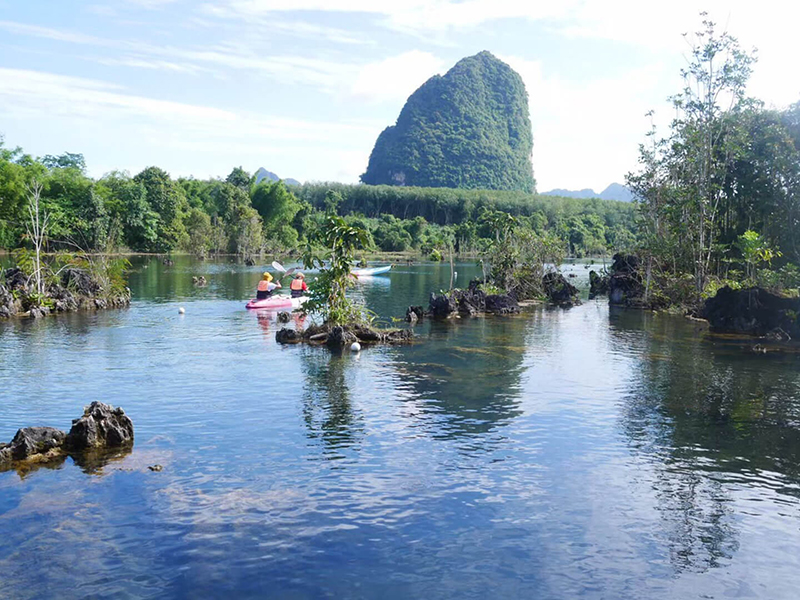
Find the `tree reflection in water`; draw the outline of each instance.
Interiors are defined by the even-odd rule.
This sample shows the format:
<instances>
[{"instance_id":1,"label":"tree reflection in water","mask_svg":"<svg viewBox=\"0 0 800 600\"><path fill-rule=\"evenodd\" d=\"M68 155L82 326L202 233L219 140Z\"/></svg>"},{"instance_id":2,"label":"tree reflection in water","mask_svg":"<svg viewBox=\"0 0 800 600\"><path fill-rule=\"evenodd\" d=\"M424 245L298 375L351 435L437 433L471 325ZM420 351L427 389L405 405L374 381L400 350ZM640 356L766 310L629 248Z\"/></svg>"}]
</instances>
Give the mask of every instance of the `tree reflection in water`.
<instances>
[{"instance_id":1,"label":"tree reflection in water","mask_svg":"<svg viewBox=\"0 0 800 600\"><path fill-rule=\"evenodd\" d=\"M776 493L788 495L793 503L800 497L800 413L797 402L800 390L796 356L756 356L749 352L752 340L729 343L708 333L698 332L694 324L670 317L659 317L635 311L611 311L610 318L614 339L639 358L632 387L622 404L622 427L633 451L654 467L653 487L675 570L701 572L728 563L738 548L739 524L734 509L736 489L764 485L764 478L782 480L779 486L769 485Z\"/></svg>"},{"instance_id":2,"label":"tree reflection in water","mask_svg":"<svg viewBox=\"0 0 800 600\"><path fill-rule=\"evenodd\" d=\"M435 322L431 324L430 339L396 350L396 367L418 407L416 414L430 421L429 431L433 437L441 439L466 438L488 440L487 435L523 413L520 406L522 365L528 328L524 317L489 317L456 322Z\"/></svg>"},{"instance_id":3,"label":"tree reflection in water","mask_svg":"<svg viewBox=\"0 0 800 600\"><path fill-rule=\"evenodd\" d=\"M346 379L350 358L340 353L332 353L323 348L305 347L300 349L304 379L302 411L309 439L321 442L325 458L332 460L344 458L347 449L357 444L363 434L363 419L354 409Z\"/></svg>"}]
</instances>

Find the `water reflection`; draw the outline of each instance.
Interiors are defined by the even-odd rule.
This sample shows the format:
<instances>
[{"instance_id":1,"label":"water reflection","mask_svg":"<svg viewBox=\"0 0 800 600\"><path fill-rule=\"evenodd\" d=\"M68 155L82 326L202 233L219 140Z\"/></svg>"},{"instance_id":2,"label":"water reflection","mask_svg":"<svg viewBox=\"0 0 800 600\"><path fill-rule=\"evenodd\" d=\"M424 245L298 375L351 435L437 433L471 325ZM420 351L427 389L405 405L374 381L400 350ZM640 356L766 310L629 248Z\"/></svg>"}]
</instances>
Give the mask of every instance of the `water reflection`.
<instances>
[{"instance_id":1,"label":"water reflection","mask_svg":"<svg viewBox=\"0 0 800 600\"><path fill-rule=\"evenodd\" d=\"M646 459L655 468L652 484L665 527L673 568L678 572L689 571L700 572L729 563L739 546L740 524L733 508L739 488L762 488L787 497L792 504L799 498L800 433L797 404L798 392L797 361L796 357L754 357L747 351L752 342L743 341L740 345L722 344L713 335L700 333L694 323L632 311L610 312L611 333L623 352L637 355L635 381L622 406L622 426L634 453Z\"/></svg>"},{"instance_id":2,"label":"water reflection","mask_svg":"<svg viewBox=\"0 0 800 600\"><path fill-rule=\"evenodd\" d=\"M59 470L63 468L68 458L87 475L103 475L103 469L109 464L123 461L132 451L133 445L127 447L104 450L89 450L77 453L65 453L57 455L50 459L41 462L29 461L16 462L0 466L0 473L13 470L22 479L42 469L49 470Z\"/></svg>"},{"instance_id":3,"label":"water reflection","mask_svg":"<svg viewBox=\"0 0 800 600\"><path fill-rule=\"evenodd\" d=\"M521 414L520 404L522 364L525 350L525 336L524 317L490 317L430 323L428 338L411 346L397 349L398 359L396 366L405 386L412 391L411 397L419 406L419 413L431 419L436 425L431 434L437 438L481 437Z\"/></svg>"},{"instance_id":4,"label":"water reflection","mask_svg":"<svg viewBox=\"0 0 800 600\"><path fill-rule=\"evenodd\" d=\"M301 365L304 376L302 383L302 414L309 438L322 444L324 458L331 460L344 458L346 449L357 444L363 433L363 418L354 407L346 376L349 368L353 366L353 359L340 353L331 353L322 348L301 348Z\"/></svg>"}]
</instances>

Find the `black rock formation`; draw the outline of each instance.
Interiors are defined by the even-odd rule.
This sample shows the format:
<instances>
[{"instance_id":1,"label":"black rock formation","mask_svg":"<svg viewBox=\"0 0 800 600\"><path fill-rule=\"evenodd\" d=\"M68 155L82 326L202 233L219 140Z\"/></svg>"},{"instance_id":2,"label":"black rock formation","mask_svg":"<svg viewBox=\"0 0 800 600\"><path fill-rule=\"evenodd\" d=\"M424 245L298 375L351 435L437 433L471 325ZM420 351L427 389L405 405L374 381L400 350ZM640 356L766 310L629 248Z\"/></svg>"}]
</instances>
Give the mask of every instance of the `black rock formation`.
<instances>
[{"instance_id":1,"label":"black rock formation","mask_svg":"<svg viewBox=\"0 0 800 600\"><path fill-rule=\"evenodd\" d=\"M715 296L706 300L700 312L700 316L708 320L712 331L728 333L736 333L757 336L766 336L775 340L800 339L800 299L783 297L769 292L762 288L756 287L740 290L734 290L727 286L719 290Z\"/></svg>"}]
</instances>

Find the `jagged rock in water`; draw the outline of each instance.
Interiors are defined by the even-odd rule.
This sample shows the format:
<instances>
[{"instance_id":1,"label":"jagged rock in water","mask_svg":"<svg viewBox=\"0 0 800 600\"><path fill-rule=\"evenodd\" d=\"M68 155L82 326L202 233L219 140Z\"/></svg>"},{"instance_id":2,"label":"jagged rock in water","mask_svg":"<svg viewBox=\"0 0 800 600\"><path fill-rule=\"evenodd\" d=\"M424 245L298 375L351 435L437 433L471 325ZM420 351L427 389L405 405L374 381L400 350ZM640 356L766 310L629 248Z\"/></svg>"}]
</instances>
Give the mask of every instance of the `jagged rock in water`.
<instances>
[{"instance_id":1,"label":"jagged rock in water","mask_svg":"<svg viewBox=\"0 0 800 600\"><path fill-rule=\"evenodd\" d=\"M527 94L523 80L512 68L487 51L461 60L443 76L435 75L409 97L395 124L385 129L378 138L372 151L366 171L361 178L363 183L413 186L534 191L535 185L531 161L532 137Z\"/></svg>"},{"instance_id":2,"label":"jagged rock in water","mask_svg":"<svg viewBox=\"0 0 800 600\"><path fill-rule=\"evenodd\" d=\"M780 296L758 287L754 287L742 290L734 290L727 286L719 290L715 296L706 300L700 312L700 316L708 320L712 331L730 333L737 333L758 336L772 335L773 338L800 338L800 299Z\"/></svg>"},{"instance_id":3,"label":"jagged rock in water","mask_svg":"<svg viewBox=\"0 0 800 600\"><path fill-rule=\"evenodd\" d=\"M381 335L381 341L389 343L409 343L413 338L413 334L411 330L407 329L399 329L395 330L391 330Z\"/></svg>"},{"instance_id":4,"label":"jagged rock in water","mask_svg":"<svg viewBox=\"0 0 800 600\"><path fill-rule=\"evenodd\" d=\"M485 296L485 311L496 314L514 314L519 312L519 305L516 299L513 295L509 294L503 295L494 294Z\"/></svg>"},{"instance_id":5,"label":"jagged rock in water","mask_svg":"<svg viewBox=\"0 0 800 600\"><path fill-rule=\"evenodd\" d=\"M36 461L45 461L55 458L60 452L67 435L62 431L52 427L30 427L19 429L10 444L0 444L0 468L13 461L31 460Z\"/></svg>"},{"instance_id":6,"label":"jagged rock in water","mask_svg":"<svg viewBox=\"0 0 800 600\"><path fill-rule=\"evenodd\" d=\"M301 342L302 340L301 336L296 330L283 327L276 334L276 342L282 344L293 344Z\"/></svg>"},{"instance_id":7,"label":"jagged rock in water","mask_svg":"<svg viewBox=\"0 0 800 600\"><path fill-rule=\"evenodd\" d=\"M278 313L276 318L279 323L289 323L291 320L291 314L286 311L282 311Z\"/></svg>"},{"instance_id":8,"label":"jagged rock in water","mask_svg":"<svg viewBox=\"0 0 800 600\"><path fill-rule=\"evenodd\" d=\"M7 318L13 315L18 311L14 297L11 293L4 285L0 284L0 317L4 317Z\"/></svg>"},{"instance_id":9,"label":"jagged rock in water","mask_svg":"<svg viewBox=\"0 0 800 600\"><path fill-rule=\"evenodd\" d=\"M29 311L29 318L34 319L42 318L50 313L50 309L46 307L32 307Z\"/></svg>"},{"instance_id":10,"label":"jagged rock in water","mask_svg":"<svg viewBox=\"0 0 800 600\"><path fill-rule=\"evenodd\" d=\"M30 283L29 278L22 270L17 267L13 267L5 270L5 280L7 288L11 291L18 290L26 291L28 288Z\"/></svg>"},{"instance_id":11,"label":"jagged rock in water","mask_svg":"<svg viewBox=\"0 0 800 600\"><path fill-rule=\"evenodd\" d=\"M71 291L61 285L53 284L48 289L48 295L53 302L53 310L56 312L66 312L73 311L78 309L78 303Z\"/></svg>"},{"instance_id":12,"label":"jagged rock in water","mask_svg":"<svg viewBox=\"0 0 800 600\"><path fill-rule=\"evenodd\" d=\"M99 284L91 278L89 274L81 269L73 268L68 268L63 271L61 275L61 282L63 287L71 289L81 295L91 297L97 295L101 290Z\"/></svg>"},{"instance_id":13,"label":"jagged rock in water","mask_svg":"<svg viewBox=\"0 0 800 600\"><path fill-rule=\"evenodd\" d=\"M355 334L340 326L335 326L330 331L327 338L326 343L330 348L339 348L351 345L354 342L359 341Z\"/></svg>"},{"instance_id":14,"label":"jagged rock in water","mask_svg":"<svg viewBox=\"0 0 800 600\"><path fill-rule=\"evenodd\" d=\"M545 274L542 280L543 289L550 302L555 305L565 308L581 304L579 297L579 291L576 287L569 283L565 277L561 274L553 271Z\"/></svg>"},{"instance_id":15,"label":"jagged rock in water","mask_svg":"<svg viewBox=\"0 0 800 600\"><path fill-rule=\"evenodd\" d=\"M67 447L71 450L114 448L130 444L134 442L134 432L132 422L121 407L115 408L109 405L96 401L86 408L82 417L75 419L66 440Z\"/></svg>"},{"instance_id":16,"label":"jagged rock in water","mask_svg":"<svg viewBox=\"0 0 800 600\"><path fill-rule=\"evenodd\" d=\"M486 312L497 314L509 314L519 312L519 306L514 294L488 295L479 288L480 280L472 280L466 290L452 290L449 294L437 295L432 293L429 302L429 315L438 318L445 318L456 312L465 316L473 316Z\"/></svg>"},{"instance_id":17,"label":"jagged rock in water","mask_svg":"<svg viewBox=\"0 0 800 600\"><path fill-rule=\"evenodd\" d=\"M409 306L406 311L406 321L413 323L423 319L424 315L424 310L422 306Z\"/></svg>"},{"instance_id":18,"label":"jagged rock in water","mask_svg":"<svg viewBox=\"0 0 800 600\"><path fill-rule=\"evenodd\" d=\"M432 317L437 318L446 318L456 312L457 308L456 303L451 296L444 294L439 295L431 293L429 301L429 312Z\"/></svg>"},{"instance_id":19,"label":"jagged rock in water","mask_svg":"<svg viewBox=\"0 0 800 600\"><path fill-rule=\"evenodd\" d=\"M591 299L597 296L607 294L609 286L609 277L606 275L599 275L595 270L590 270L589 275L590 286L589 297Z\"/></svg>"},{"instance_id":20,"label":"jagged rock in water","mask_svg":"<svg viewBox=\"0 0 800 600\"><path fill-rule=\"evenodd\" d=\"M613 258L608 285L609 302L613 305L642 306L645 288L639 270L640 262L638 256L632 255L615 254Z\"/></svg>"}]
</instances>

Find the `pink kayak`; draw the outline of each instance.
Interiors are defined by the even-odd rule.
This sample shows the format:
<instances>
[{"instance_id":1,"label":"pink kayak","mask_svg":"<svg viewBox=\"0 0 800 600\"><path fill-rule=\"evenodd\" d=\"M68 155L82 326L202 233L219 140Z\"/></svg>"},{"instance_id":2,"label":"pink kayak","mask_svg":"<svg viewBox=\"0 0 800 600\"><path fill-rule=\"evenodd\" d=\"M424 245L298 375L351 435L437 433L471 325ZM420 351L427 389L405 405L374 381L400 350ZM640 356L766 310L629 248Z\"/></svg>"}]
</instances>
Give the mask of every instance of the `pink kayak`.
<instances>
[{"instance_id":1,"label":"pink kayak","mask_svg":"<svg viewBox=\"0 0 800 600\"><path fill-rule=\"evenodd\" d=\"M308 301L307 297L292 298L289 296L280 295L282 296L272 296L262 300L252 299L246 304L246 309L284 309L299 308L303 302Z\"/></svg>"}]
</instances>

